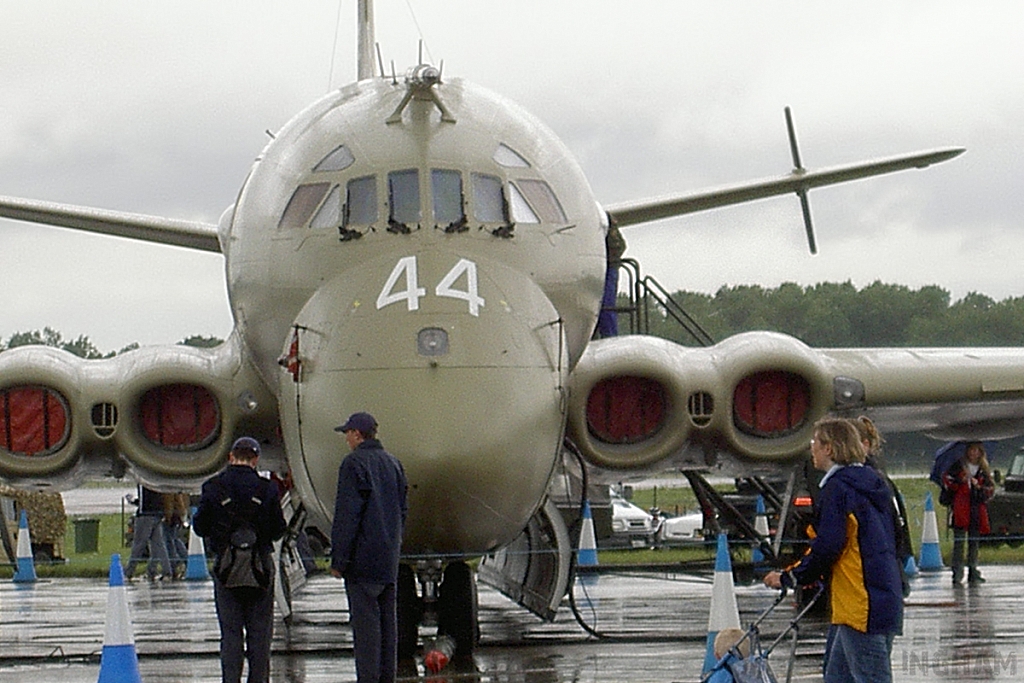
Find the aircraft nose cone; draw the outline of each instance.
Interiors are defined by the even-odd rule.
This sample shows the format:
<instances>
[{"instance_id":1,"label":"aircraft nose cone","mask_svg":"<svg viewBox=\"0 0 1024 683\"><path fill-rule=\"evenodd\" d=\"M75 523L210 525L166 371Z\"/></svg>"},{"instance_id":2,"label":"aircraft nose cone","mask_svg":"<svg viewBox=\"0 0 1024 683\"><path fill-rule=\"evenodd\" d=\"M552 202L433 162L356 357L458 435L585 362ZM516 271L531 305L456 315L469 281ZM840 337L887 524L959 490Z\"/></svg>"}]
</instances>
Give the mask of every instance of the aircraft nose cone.
<instances>
[{"instance_id":1,"label":"aircraft nose cone","mask_svg":"<svg viewBox=\"0 0 1024 683\"><path fill-rule=\"evenodd\" d=\"M401 460L409 478L409 511L404 552L485 552L512 539L523 527L542 499L559 449L563 423L566 364L564 337L555 308L529 278L496 262L453 258L450 254L421 253L403 265L385 257L380 263L368 264L359 272L378 273L376 278L340 276L312 296L298 318L303 361L301 380L281 402L282 426L290 451L303 454L292 475L313 517L328 521L333 513L337 468L348 447L334 430L351 412L366 411L377 417L382 445Z\"/></svg>"}]
</instances>

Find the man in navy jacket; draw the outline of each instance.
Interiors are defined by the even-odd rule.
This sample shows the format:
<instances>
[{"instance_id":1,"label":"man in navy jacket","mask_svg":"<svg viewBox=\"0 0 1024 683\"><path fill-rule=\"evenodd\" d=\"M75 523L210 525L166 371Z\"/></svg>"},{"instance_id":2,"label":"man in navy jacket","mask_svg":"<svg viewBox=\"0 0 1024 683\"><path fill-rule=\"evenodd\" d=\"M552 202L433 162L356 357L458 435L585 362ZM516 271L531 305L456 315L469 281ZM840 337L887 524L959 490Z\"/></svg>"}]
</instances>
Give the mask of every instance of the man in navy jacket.
<instances>
[{"instance_id":1,"label":"man in navy jacket","mask_svg":"<svg viewBox=\"0 0 1024 683\"><path fill-rule=\"evenodd\" d=\"M203 485L200 503L193 520L193 529L198 535L208 538L213 552L218 553L228 544L231 531L231 519L226 508L234 501L245 501L247 510L253 511L249 522L257 534L256 551L268 562L273 549L272 543L283 536L286 528L276 485L258 474L256 468L260 452L260 444L252 437L241 437L235 441L229 454L228 467ZM268 683L273 626L273 572L267 589L228 588L214 575L214 594L221 634L220 651L223 683L239 683L245 659L249 662L248 683Z\"/></svg>"},{"instance_id":2,"label":"man in navy jacket","mask_svg":"<svg viewBox=\"0 0 1024 683\"><path fill-rule=\"evenodd\" d=\"M397 667L397 618L396 587L402 538L407 511L407 481L401 462L383 449L377 437L377 422L369 413L359 412L352 415L334 431L343 432L352 451L342 462L339 468L336 502L332 533L331 572L334 577L344 578L353 632L357 677L360 683L373 683L394 681Z\"/></svg>"}]
</instances>

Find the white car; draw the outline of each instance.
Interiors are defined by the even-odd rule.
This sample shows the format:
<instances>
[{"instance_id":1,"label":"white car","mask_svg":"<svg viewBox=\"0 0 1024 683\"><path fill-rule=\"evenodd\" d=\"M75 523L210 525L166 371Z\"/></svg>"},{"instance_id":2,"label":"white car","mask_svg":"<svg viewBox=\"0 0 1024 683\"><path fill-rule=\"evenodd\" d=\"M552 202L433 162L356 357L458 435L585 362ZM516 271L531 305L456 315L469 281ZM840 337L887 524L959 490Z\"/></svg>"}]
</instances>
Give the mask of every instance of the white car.
<instances>
[{"instance_id":1,"label":"white car","mask_svg":"<svg viewBox=\"0 0 1024 683\"><path fill-rule=\"evenodd\" d=\"M704 542L703 528L704 524L704 518L701 511L663 519L657 537L660 545L677 545Z\"/></svg>"},{"instance_id":2,"label":"white car","mask_svg":"<svg viewBox=\"0 0 1024 683\"><path fill-rule=\"evenodd\" d=\"M622 498L612 496L611 500L612 516L611 522L612 534L607 545L625 546L635 548L649 547L653 542L658 529L659 520L641 508Z\"/></svg>"}]
</instances>

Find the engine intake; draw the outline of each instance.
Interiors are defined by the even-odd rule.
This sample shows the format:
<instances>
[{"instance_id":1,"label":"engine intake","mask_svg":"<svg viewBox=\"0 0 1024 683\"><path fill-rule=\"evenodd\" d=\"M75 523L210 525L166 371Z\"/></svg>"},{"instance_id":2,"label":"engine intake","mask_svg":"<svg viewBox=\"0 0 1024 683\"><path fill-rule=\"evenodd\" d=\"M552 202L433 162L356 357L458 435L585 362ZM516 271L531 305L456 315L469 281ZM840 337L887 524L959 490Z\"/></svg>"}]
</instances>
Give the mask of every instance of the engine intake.
<instances>
[{"instance_id":1,"label":"engine intake","mask_svg":"<svg viewBox=\"0 0 1024 683\"><path fill-rule=\"evenodd\" d=\"M668 467L678 455L680 463L691 463L694 457L683 457L687 444L699 447L702 454L724 451L749 460L787 461L806 453L813 423L829 409L833 396L830 374L818 355L800 341L783 334L762 332L737 335L709 348L684 347L665 340L640 335L593 341L574 371L571 386L569 428L586 459L599 467L622 470L648 468L659 461Z\"/></svg>"},{"instance_id":2,"label":"engine intake","mask_svg":"<svg viewBox=\"0 0 1024 683\"><path fill-rule=\"evenodd\" d=\"M182 487L193 487L222 466L235 431L245 426L262 404L272 411L274 402L255 374L242 362L237 340L233 339L213 350L180 346L139 349L110 359L84 360L64 351L41 346L21 347L0 353L0 478L25 486L72 487L91 474L122 474L127 468L139 479L152 485L173 480Z\"/></svg>"}]
</instances>

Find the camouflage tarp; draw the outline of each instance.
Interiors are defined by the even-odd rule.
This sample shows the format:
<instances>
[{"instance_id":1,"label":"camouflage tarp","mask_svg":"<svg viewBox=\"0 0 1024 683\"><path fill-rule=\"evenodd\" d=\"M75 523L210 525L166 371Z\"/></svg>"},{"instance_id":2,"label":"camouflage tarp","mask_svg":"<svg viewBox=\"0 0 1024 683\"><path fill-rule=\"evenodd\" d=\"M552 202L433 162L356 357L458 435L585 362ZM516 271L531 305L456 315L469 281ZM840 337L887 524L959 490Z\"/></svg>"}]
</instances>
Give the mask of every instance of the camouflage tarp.
<instances>
[{"instance_id":1,"label":"camouflage tarp","mask_svg":"<svg viewBox=\"0 0 1024 683\"><path fill-rule=\"evenodd\" d=\"M23 490L0 484L0 495L14 500L19 510L26 510L31 541L35 544L52 544L55 556L62 557L67 518L61 493ZM12 536L16 538L18 522L18 518L8 521Z\"/></svg>"}]
</instances>

